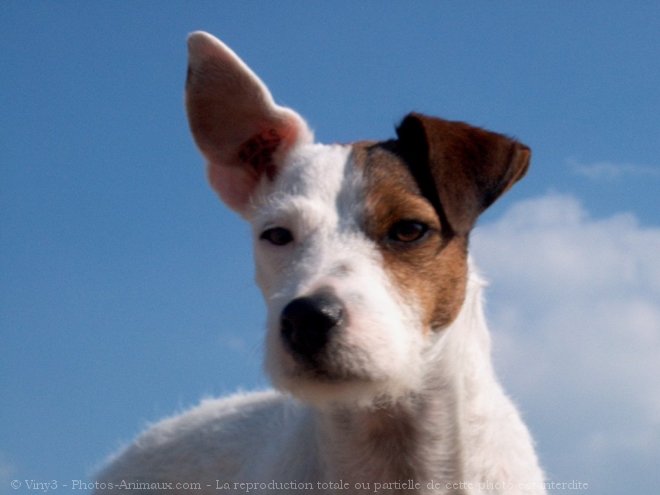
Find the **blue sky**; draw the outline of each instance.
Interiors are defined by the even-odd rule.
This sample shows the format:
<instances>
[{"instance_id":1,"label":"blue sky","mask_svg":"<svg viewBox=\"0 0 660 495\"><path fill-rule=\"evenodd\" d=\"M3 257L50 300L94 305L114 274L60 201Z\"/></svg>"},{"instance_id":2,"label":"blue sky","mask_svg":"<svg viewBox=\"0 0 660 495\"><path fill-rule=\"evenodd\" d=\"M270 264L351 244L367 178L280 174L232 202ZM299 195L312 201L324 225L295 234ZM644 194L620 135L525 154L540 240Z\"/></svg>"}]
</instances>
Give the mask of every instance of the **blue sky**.
<instances>
[{"instance_id":1,"label":"blue sky","mask_svg":"<svg viewBox=\"0 0 660 495\"><path fill-rule=\"evenodd\" d=\"M660 5L656 2L174 2L4 2L0 7L0 170L0 396L0 493L13 493L8 480L85 480L96 465L150 422L196 403L201 397L267 386L261 370L263 306L253 283L248 228L220 204L205 183L202 161L189 136L182 101L187 32L203 28L224 40L262 77L278 101L304 115L322 142L390 138L397 121L410 110L466 121L518 137L534 149L529 176L483 216L472 242L477 263L492 283L487 297L498 369L536 436L540 455L551 481L588 481L591 494L658 493L660 452L660 194Z\"/></svg>"}]
</instances>

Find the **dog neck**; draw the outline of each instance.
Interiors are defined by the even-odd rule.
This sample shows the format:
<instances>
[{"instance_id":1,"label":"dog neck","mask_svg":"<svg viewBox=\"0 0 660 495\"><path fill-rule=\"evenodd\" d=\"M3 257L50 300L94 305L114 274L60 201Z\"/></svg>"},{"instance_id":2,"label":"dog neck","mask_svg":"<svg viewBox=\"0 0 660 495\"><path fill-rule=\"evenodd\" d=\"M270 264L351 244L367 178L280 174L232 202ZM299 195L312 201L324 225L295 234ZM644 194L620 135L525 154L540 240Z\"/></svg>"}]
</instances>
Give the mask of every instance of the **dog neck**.
<instances>
[{"instance_id":1,"label":"dog neck","mask_svg":"<svg viewBox=\"0 0 660 495\"><path fill-rule=\"evenodd\" d=\"M435 483L435 493L462 493L460 486L446 486L466 480L464 458L471 453L465 451L465 444L474 446L474 440L466 441L465 419L478 416L483 398L497 396L500 389L495 379L490 362L490 342L483 315L481 296L483 283L474 273L470 278L466 298L460 313L455 321L436 335L436 342L430 346L427 358L428 369L422 389L397 400L385 400L370 407L337 406L331 409L317 411L319 443L327 464L330 479L341 479L352 484L370 482L372 491L374 483L419 482L420 489L411 491L410 485L399 487L402 493L426 493L429 483Z\"/></svg>"}]
</instances>

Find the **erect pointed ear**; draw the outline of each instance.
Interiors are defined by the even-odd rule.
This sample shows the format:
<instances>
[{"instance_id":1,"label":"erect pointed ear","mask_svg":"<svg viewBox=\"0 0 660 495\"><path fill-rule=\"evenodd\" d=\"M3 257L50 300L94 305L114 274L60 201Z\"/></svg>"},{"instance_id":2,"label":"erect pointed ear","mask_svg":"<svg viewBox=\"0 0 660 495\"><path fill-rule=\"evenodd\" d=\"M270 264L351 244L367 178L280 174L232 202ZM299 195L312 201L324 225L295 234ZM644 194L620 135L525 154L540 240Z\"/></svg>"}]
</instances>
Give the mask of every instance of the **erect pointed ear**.
<instances>
[{"instance_id":1,"label":"erect pointed ear","mask_svg":"<svg viewBox=\"0 0 660 495\"><path fill-rule=\"evenodd\" d=\"M293 111L276 105L268 89L250 69L223 43L207 33L195 32L188 39L189 61L186 89L186 106L191 131L198 146L208 162L208 174L211 185L228 206L242 214L246 214L250 197L260 179L265 176L272 180L280 167L287 152L297 143L312 140L312 136L303 119Z\"/></svg>"},{"instance_id":2,"label":"erect pointed ear","mask_svg":"<svg viewBox=\"0 0 660 495\"><path fill-rule=\"evenodd\" d=\"M405 118L397 129L400 150L422 190L429 198L453 232L459 235L467 235L474 225L478 216L517 181L523 177L528 168L531 154L528 147L508 137L459 122L454 122L412 113Z\"/></svg>"}]
</instances>

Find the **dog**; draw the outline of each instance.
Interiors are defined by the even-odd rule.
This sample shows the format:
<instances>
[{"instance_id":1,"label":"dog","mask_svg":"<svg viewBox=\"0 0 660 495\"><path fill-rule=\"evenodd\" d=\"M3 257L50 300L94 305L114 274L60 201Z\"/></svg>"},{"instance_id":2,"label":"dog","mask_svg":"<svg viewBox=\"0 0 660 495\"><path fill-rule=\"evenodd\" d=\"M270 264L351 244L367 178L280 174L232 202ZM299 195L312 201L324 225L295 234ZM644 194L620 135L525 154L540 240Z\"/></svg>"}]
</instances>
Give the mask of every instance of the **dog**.
<instances>
[{"instance_id":1,"label":"dog","mask_svg":"<svg viewBox=\"0 0 660 495\"><path fill-rule=\"evenodd\" d=\"M545 494L543 476L527 428L495 377L490 356L490 340L482 307L483 282L468 256L468 237L479 215L528 171L530 148L509 137L465 124L411 112L396 129L396 139L327 145L315 143L308 125L296 112L276 104L266 86L225 44L207 33L196 32L189 37L189 63L186 86L186 106L192 134L208 164L209 183L227 205L252 224L257 282L268 304L265 367L276 389L206 401L186 413L158 422L112 460L96 482L98 491L129 488L147 492L204 493L335 493Z\"/></svg>"}]
</instances>

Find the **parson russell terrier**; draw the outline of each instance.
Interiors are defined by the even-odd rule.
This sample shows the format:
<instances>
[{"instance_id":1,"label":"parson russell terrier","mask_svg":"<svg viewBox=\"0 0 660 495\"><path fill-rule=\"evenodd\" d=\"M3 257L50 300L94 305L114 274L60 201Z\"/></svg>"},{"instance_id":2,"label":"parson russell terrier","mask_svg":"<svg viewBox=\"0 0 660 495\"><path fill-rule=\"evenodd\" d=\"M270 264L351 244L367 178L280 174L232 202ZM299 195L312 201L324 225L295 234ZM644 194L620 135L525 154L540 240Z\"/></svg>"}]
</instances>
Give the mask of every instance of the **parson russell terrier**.
<instances>
[{"instance_id":1,"label":"parson russell terrier","mask_svg":"<svg viewBox=\"0 0 660 495\"><path fill-rule=\"evenodd\" d=\"M257 281L268 307L265 366L277 390L204 401L192 410L155 424L109 463L96 484L103 489L130 487L147 491L213 493L221 491L272 493L389 493L544 494L543 478L529 433L495 377L490 356L490 340L482 308L482 282L468 258L468 236L479 214L525 174L531 156L528 147L507 137L465 124L416 114L407 115L396 130L397 139L380 142L364 141L347 145L314 143L312 133L298 113L275 104L266 86L227 46L209 34L198 32L190 35L186 102L192 135L207 161L210 183L225 203L253 225Z\"/></svg>"}]
</instances>

